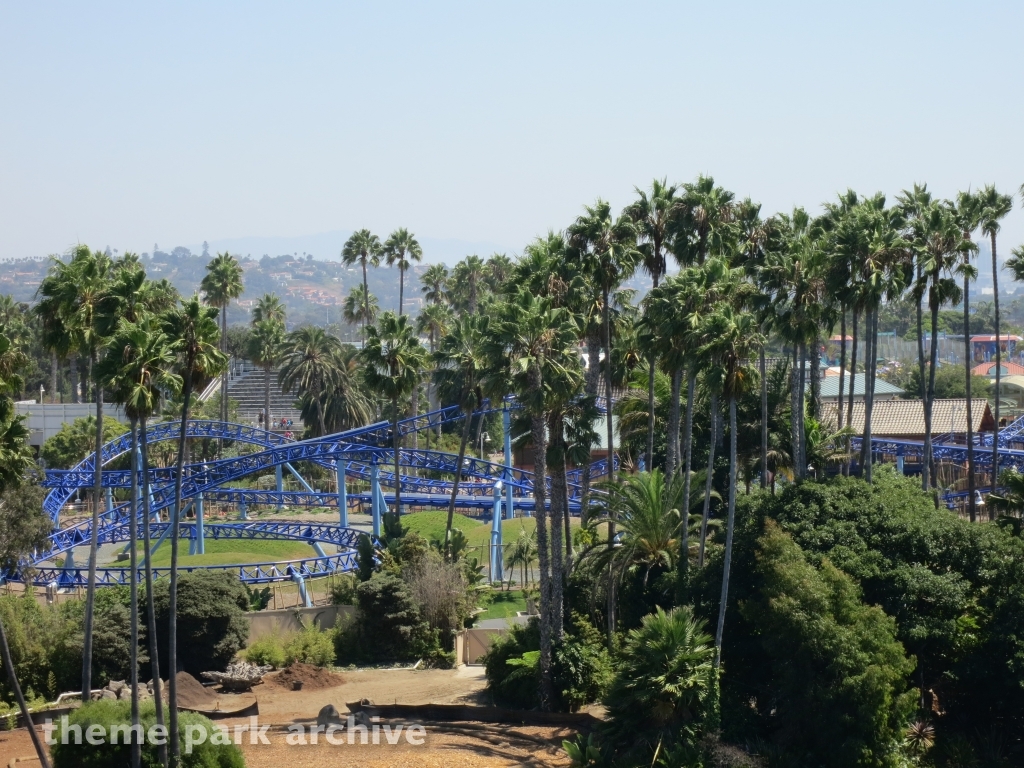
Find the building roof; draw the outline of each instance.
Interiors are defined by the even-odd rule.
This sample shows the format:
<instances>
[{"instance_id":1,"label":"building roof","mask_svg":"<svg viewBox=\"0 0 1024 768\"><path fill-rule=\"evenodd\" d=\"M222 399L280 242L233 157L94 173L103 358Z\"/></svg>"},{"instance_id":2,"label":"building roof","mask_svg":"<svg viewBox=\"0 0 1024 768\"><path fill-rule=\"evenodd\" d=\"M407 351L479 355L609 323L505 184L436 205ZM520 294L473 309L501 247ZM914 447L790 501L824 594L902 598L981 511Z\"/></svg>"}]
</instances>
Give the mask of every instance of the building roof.
<instances>
[{"instance_id":1,"label":"building roof","mask_svg":"<svg viewBox=\"0 0 1024 768\"><path fill-rule=\"evenodd\" d=\"M899 399L875 401L872 411L872 436L919 438L925 435L924 409L922 400ZM967 432L966 409L966 398L938 399L933 402L932 417L932 435ZM972 398L972 413L973 429L975 433L993 431L995 424L987 399L981 398ZM862 434L864 427L864 402L854 402L850 424L857 434ZM836 424L836 409L834 404L826 404L823 408L825 418Z\"/></svg>"},{"instance_id":2,"label":"building roof","mask_svg":"<svg viewBox=\"0 0 1024 768\"><path fill-rule=\"evenodd\" d=\"M1024 375L1024 365L1010 362L1000 362L1001 376L1012 375ZM980 376L995 376L996 365L995 362L980 363L972 369L972 374Z\"/></svg>"},{"instance_id":3,"label":"building roof","mask_svg":"<svg viewBox=\"0 0 1024 768\"><path fill-rule=\"evenodd\" d=\"M1017 387L1024 390L1024 375L1012 374L1005 377L1001 378L1000 383L1001 387Z\"/></svg>"},{"instance_id":4,"label":"building roof","mask_svg":"<svg viewBox=\"0 0 1024 768\"><path fill-rule=\"evenodd\" d=\"M992 342L996 341L996 336L993 334L989 334L985 335L971 335L971 342ZM1022 340L1020 336L1007 334L1001 334L999 338L1005 341L1018 341Z\"/></svg>"},{"instance_id":5,"label":"building roof","mask_svg":"<svg viewBox=\"0 0 1024 768\"><path fill-rule=\"evenodd\" d=\"M875 400L898 396L903 394L904 390L881 379L875 378ZM825 398L838 398L839 391L840 377L836 375L822 378L820 388L820 397ZM854 376L854 397L863 397L865 393L866 374L857 372ZM844 391L844 396L848 394L850 385L849 374L843 377Z\"/></svg>"}]
</instances>

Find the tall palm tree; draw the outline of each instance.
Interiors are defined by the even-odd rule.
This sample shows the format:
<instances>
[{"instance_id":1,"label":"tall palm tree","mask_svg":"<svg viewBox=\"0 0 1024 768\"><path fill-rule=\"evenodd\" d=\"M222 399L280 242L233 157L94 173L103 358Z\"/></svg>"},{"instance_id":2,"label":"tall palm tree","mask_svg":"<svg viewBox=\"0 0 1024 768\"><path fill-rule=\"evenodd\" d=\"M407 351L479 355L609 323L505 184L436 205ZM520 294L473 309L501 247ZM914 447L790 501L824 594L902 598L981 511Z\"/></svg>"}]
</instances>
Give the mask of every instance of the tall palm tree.
<instances>
[{"instance_id":1,"label":"tall palm tree","mask_svg":"<svg viewBox=\"0 0 1024 768\"><path fill-rule=\"evenodd\" d=\"M458 301L453 301L460 311L467 311L471 314L475 314L478 309L483 283L487 273L485 262L478 255L469 255L455 265L448 283L449 291L456 295Z\"/></svg>"},{"instance_id":2,"label":"tall palm tree","mask_svg":"<svg viewBox=\"0 0 1024 768\"><path fill-rule=\"evenodd\" d=\"M1001 351L999 292L998 277L999 268L997 252L997 236L1001 228L1000 222L1013 209L1013 196L999 193L993 185L987 185L976 194L978 220L982 234L989 236L992 261L994 322L996 339L995 358L995 381L994 416L997 432L1000 427L1001 375L1000 369ZM993 439L991 485L991 492L996 493L998 481L998 455L999 447L997 439Z\"/></svg>"},{"instance_id":3,"label":"tall palm tree","mask_svg":"<svg viewBox=\"0 0 1024 768\"><path fill-rule=\"evenodd\" d=\"M512 274L514 267L512 260L505 254L495 253L490 256L485 263L486 271L484 279L490 291L494 293L501 293L505 284Z\"/></svg>"},{"instance_id":4,"label":"tall palm tree","mask_svg":"<svg viewBox=\"0 0 1024 768\"><path fill-rule=\"evenodd\" d=\"M88 701L91 688L94 614L98 544L99 510L102 497L102 465L100 459L103 442L103 390L95 376L95 368L104 345L102 307L111 284L111 260L100 252L92 252L87 246L79 246L72 250L71 260L66 264L54 258L49 275L40 284L39 293L46 317L52 317L50 329L53 333L64 332L68 341L55 344L54 348L72 349L88 360L96 398L96 434L94 448L94 476L89 566L84 629L82 678L83 701Z\"/></svg>"},{"instance_id":5,"label":"tall palm tree","mask_svg":"<svg viewBox=\"0 0 1024 768\"><path fill-rule=\"evenodd\" d=\"M684 185L679 201L680 213L675 219L674 225L679 231L673 239L673 252L680 263L702 265L710 254L726 255L730 250L731 242L734 238L735 197L733 193L715 184L713 177L700 175L695 182Z\"/></svg>"},{"instance_id":6,"label":"tall palm tree","mask_svg":"<svg viewBox=\"0 0 1024 768\"><path fill-rule=\"evenodd\" d=\"M356 285L350 291L344 301L342 312L344 320L351 325L358 323L363 326L375 321L378 313L378 300L373 294L367 296L362 285Z\"/></svg>"},{"instance_id":7,"label":"tall palm tree","mask_svg":"<svg viewBox=\"0 0 1024 768\"><path fill-rule=\"evenodd\" d=\"M544 708L551 706L554 694L552 674L552 643L562 635L561 605L556 604L555 579L560 580L561 554L549 544L547 485L549 382L560 379L564 369L579 364L576 348L578 329L567 310L552 307L550 299L537 297L525 288L499 305L483 333L483 351L488 370L484 391L495 397L515 391L530 419L530 431L534 454L534 496L536 513L541 605L540 641L541 697Z\"/></svg>"},{"instance_id":8,"label":"tall palm tree","mask_svg":"<svg viewBox=\"0 0 1024 768\"><path fill-rule=\"evenodd\" d=\"M478 315L463 315L454 321L448 330L441 338L439 346L432 354L434 365L433 379L436 392L447 402L456 402L463 414L463 422L455 473L448 509L444 546L445 559L451 559L451 535L457 496L461 481L463 464L471 431L473 413L483 400L482 385L486 367L481 348L483 321Z\"/></svg>"},{"instance_id":9,"label":"tall palm tree","mask_svg":"<svg viewBox=\"0 0 1024 768\"><path fill-rule=\"evenodd\" d=\"M437 350L439 340L443 338L453 320L453 316L448 305L440 303L428 303L417 316L416 327L418 333L427 335L429 343L429 353L433 356ZM436 382L431 379L427 384L428 410L436 410L439 406ZM438 437L442 426L438 425ZM429 430L427 433L429 442Z\"/></svg>"},{"instance_id":10,"label":"tall palm tree","mask_svg":"<svg viewBox=\"0 0 1024 768\"><path fill-rule=\"evenodd\" d=\"M972 263L972 259L977 246L965 250L961 261L956 268L963 280L964 352L966 408L966 436L968 488L968 509L970 522L975 522L977 514L975 495L976 487L973 426L972 370L973 358L971 346L970 317L970 284L978 277L978 270ZM963 240L973 245L970 234L977 228L977 207L974 196L969 192L960 192L957 197L956 214L962 233Z\"/></svg>"},{"instance_id":11,"label":"tall palm tree","mask_svg":"<svg viewBox=\"0 0 1024 768\"><path fill-rule=\"evenodd\" d=\"M673 220L680 212L679 202L676 198L677 186L668 185L666 179L653 179L649 195L646 191L635 188L638 198L624 211L637 225L642 268L651 276L652 289L656 289L667 268L666 243L670 238L673 230ZM654 354L649 355L648 400L649 408L646 462L648 468L653 468L654 416Z\"/></svg>"},{"instance_id":12,"label":"tall palm tree","mask_svg":"<svg viewBox=\"0 0 1024 768\"><path fill-rule=\"evenodd\" d=\"M391 234L383 244L383 253L388 266L397 266L400 273L400 288L398 312L399 316L403 316L404 280L405 274L412 262L420 262L422 258L422 249L415 237L405 228L400 228Z\"/></svg>"},{"instance_id":13,"label":"tall palm tree","mask_svg":"<svg viewBox=\"0 0 1024 768\"><path fill-rule=\"evenodd\" d=\"M735 508L737 488L737 401L756 381L756 373L745 364L765 341L759 331L755 317L751 314L737 312L727 304L720 307L708 321L711 330L709 334L711 348L708 352L709 357L716 359L720 367L721 387L728 403L730 436L729 443L730 458L727 523L721 598L716 634L716 669L720 665L722 642L729 587L735 519Z\"/></svg>"},{"instance_id":14,"label":"tall palm tree","mask_svg":"<svg viewBox=\"0 0 1024 768\"><path fill-rule=\"evenodd\" d=\"M221 323L220 352L226 356L227 330L227 310L231 301L241 296L244 291L244 286L242 281L243 271L236 258L227 252L217 254L207 265L206 272L200 284L200 288L206 303L219 309ZM220 399L220 418L223 423L228 421L227 383L227 373L221 376ZM222 448L223 441L218 441Z\"/></svg>"},{"instance_id":15,"label":"tall palm tree","mask_svg":"<svg viewBox=\"0 0 1024 768\"><path fill-rule=\"evenodd\" d=\"M248 356L254 363L263 367L264 371L264 421L263 428L269 431L271 422L270 401L270 383L272 370L278 359L284 340L284 324L279 320L267 318L255 321L247 338L248 342Z\"/></svg>"},{"instance_id":16,"label":"tall palm tree","mask_svg":"<svg viewBox=\"0 0 1024 768\"><path fill-rule=\"evenodd\" d=\"M343 246L341 255L343 264L350 266L358 263L362 269L363 308L362 321L364 340L366 326L370 319L370 294L368 289L367 266L379 266L382 248L379 238L367 229L361 229L352 234Z\"/></svg>"},{"instance_id":17,"label":"tall palm tree","mask_svg":"<svg viewBox=\"0 0 1024 768\"><path fill-rule=\"evenodd\" d=\"M170 343L170 350L175 358L173 373L180 378L182 402L178 443L176 457L174 503L171 516L171 567L169 590L168 666L169 679L168 702L169 712L168 729L171 734L178 734L177 685L177 605L179 530L181 515L182 487L188 422L193 391L200 390L206 382L223 372L227 364L226 356L219 350L218 308L202 306L198 295L193 295L178 307L161 315L163 330ZM172 765L180 764L180 746L178 738L172 738L170 760Z\"/></svg>"},{"instance_id":18,"label":"tall palm tree","mask_svg":"<svg viewBox=\"0 0 1024 768\"><path fill-rule=\"evenodd\" d=\"M341 344L336 337L329 335L324 329L313 326L303 326L288 334L285 338L281 352L279 378L282 390L286 392L298 391L299 395L308 397L315 407L317 435L326 435L324 399L338 382L342 351ZM307 428L313 426L307 423Z\"/></svg>"},{"instance_id":19,"label":"tall palm tree","mask_svg":"<svg viewBox=\"0 0 1024 768\"><path fill-rule=\"evenodd\" d=\"M138 562L139 476L142 469L139 460L139 423L155 410L160 387L175 388L181 381L169 371L175 360L164 333L146 318L139 322L123 319L109 340L107 353L98 366L98 377L112 393L114 401L123 405L130 422L131 448L131 494L129 499L130 585L130 615L131 637L130 651L131 717L133 726L139 724L138 669L139 625L138 592ZM149 564L149 518L142 514L145 532L143 550L146 554L146 584L149 614L149 640L151 660L154 668L154 695L160 697L160 682L153 602L152 568ZM141 744L133 742L131 759L134 767L141 764ZM163 708L161 700L157 706L158 723L163 724Z\"/></svg>"},{"instance_id":20,"label":"tall palm tree","mask_svg":"<svg viewBox=\"0 0 1024 768\"><path fill-rule=\"evenodd\" d=\"M272 293L268 293L257 299L252 309L251 322L253 326L262 321L268 320L276 322L284 326L286 318L286 307L279 297Z\"/></svg>"},{"instance_id":21,"label":"tall palm tree","mask_svg":"<svg viewBox=\"0 0 1024 768\"><path fill-rule=\"evenodd\" d=\"M400 464L401 436L398 425L399 419L399 401L411 394L419 384L428 355L421 345L408 317L388 311L382 314L377 325L368 327L366 343L360 353L365 381L372 391L378 392L391 401L396 515L402 515Z\"/></svg>"},{"instance_id":22,"label":"tall palm tree","mask_svg":"<svg viewBox=\"0 0 1024 768\"><path fill-rule=\"evenodd\" d=\"M428 304L443 304L448 302L448 271L444 264L434 264L427 267L420 279L421 289Z\"/></svg>"}]
</instances>

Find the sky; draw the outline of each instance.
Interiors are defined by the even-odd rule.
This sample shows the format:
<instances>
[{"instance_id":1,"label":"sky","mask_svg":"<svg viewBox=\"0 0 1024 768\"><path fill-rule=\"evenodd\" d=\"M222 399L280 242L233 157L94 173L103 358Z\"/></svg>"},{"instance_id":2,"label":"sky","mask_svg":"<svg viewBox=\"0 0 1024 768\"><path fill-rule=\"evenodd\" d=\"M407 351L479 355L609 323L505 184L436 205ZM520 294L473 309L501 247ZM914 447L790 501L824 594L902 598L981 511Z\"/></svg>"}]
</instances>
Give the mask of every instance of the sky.
<instances>
[{"instance_id":1,"label":"sky","mask_svg":"<svg viewBox=\"0 0 1024 768\"><path fill-rule=\"evenodd\" d=\"M738 195L762 202L765 214L802 205L813 211L844 189L891 194L923 181L940 197L988 183L1015 194L1024 180L1024 61L1019 52L1024 9L1022 2L639 2L448 3L425 3L61 3L3 3L0 15L0 258L47 255L79 243L141 252L204 242L318 252L363 226L382 236L405 225L426 244L425 259L453 261L468 252L518 251L534 237L565 227L599 196L624 206L655 177L684 183L705 172ZM1024 214L1018 194L999 245L1003 254L1024 241Z\"/></svg>"}]
</instances>

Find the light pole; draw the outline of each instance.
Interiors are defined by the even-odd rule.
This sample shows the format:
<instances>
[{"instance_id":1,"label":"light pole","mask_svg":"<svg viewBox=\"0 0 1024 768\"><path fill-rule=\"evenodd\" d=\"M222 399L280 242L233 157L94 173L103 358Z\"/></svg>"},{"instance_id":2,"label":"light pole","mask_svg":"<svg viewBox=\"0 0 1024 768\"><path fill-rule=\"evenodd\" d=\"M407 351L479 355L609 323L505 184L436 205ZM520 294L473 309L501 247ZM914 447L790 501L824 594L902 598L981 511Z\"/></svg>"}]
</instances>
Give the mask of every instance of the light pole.
<instances>
[{"instance_id":1,"label":"light pole","mask_svg":"<svg viewBox=\"0 0 1024 768\"><path fill-rule=\"evenodd\" d=\"M489 436L487 432L482 432L480 436L479 455L481 460L485 460L484 453L484 443L489 441Z\"/></svg>"},{"instance_id":2,"label":"light pole","mask_svg":"<svg viewBox=\"0 0 1024 768\"><path fill-rule=\"evenodd\" d=\"M41 406L44 402L44 394L46 390L44 388L43 384L40 384L39 391L39 402Z\"/></svg>"}]
</instances>

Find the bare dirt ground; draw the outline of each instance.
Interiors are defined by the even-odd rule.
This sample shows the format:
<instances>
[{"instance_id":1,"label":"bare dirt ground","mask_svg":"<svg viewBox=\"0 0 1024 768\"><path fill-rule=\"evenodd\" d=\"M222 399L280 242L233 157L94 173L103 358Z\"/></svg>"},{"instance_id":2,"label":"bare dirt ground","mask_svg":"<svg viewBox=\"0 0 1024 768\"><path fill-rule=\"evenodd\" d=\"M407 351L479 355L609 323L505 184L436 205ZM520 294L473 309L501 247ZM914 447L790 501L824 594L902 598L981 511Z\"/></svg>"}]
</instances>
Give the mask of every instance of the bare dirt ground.
<instances>
[{"instance_id":1,"label":"bare dirt ground","mask_svg":"<svg viewBox=\"0 0 1024 768\"><path fill-rule=\"evenodd\" d=\"M306 687L298 692L276 682L281 673L271 673L264 684L255 687L252 694L216 693L215 699L223 710L235 709L233 702L243 696L248 702L254 694L259 704L259 725L272 725L267 737L271 745L250 745L248 734L242 734L242 748L248 768L344 766L375 768L379 766L401 765L410 768L490 768L498 766L565 766L569 763L561 749L561 741L575 734L565 728L466 723L440 724L425 723L426 733L423 745L410 744L404 736L392 746L381 733L380 743L331 745L320 734L317 744L288 744L288 726L314 724L320 708L332 703L343 717L347 716L346 702L368 699L378 704L391 703L417 704L454 703L488 705L482 667L464 667L457 670L340 670L341 684L325 687ZM11 732L0 732L0 766L7 766L14 759L34 755L27 730L21 729ZM217 720L217 725L231 726L248 724L248 719ZM17 763L18 768L34 768L38 763Z\"/></svg>"}]
</instances>

